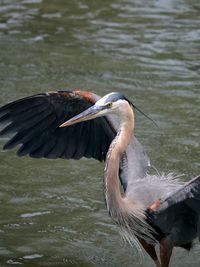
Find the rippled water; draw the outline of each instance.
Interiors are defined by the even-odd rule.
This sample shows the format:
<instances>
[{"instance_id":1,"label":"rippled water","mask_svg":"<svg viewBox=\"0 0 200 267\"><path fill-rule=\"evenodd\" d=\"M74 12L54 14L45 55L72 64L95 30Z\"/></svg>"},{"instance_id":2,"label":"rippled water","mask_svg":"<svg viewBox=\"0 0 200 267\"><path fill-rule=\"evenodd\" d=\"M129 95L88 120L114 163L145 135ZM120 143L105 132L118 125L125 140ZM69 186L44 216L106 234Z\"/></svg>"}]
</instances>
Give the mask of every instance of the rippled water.
<instances>
[{"instance_id":1,"label":"rippled water","mask_svg":"<svg viewBox=\"0 0 200 267\"><path fill-rule=\"evenodd\" d=\"M200 91L200 4L198 0L168 0L84 1L7 0L0 2L0 105L24 96L49 90L81 88L85 88L102 95L114 90L124 93L155 120L159 125L158 129L138 114L136 134L146 148L153 164L159 171L173 171L184 174L183 179L187 180L199 173ZM39 160L28 158L17 158L13 151L6 152L0 151L0 201L1 205L0 220L0 266L84 266L153 266L147 256L141 261L135 250L122 242L119 236L117 228L108 216L102 196L102 165L92 160L71 161L61 160ZM199 266L200 262L199 258L200 246L196 241L193 251L189 254L180 249L175 249L171 266ZM6 140L0 139L0 147Z\"/></svg>"}]
</instances>

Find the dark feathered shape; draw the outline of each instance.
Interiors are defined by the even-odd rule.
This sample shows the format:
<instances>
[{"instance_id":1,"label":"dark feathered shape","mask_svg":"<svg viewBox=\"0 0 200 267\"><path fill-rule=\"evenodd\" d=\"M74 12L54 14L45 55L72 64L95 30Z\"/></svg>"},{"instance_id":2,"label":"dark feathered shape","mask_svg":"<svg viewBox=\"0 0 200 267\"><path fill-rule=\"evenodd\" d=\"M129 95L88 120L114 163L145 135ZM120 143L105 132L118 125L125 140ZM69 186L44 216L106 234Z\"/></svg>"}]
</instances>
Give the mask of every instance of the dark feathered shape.
<instances>
[{"instance_id":1,"label":"dark feathered shape","mask_svg":"<svg viewBox=\"0 0 200 267\"><path fill-rule=\"evenodd\" d=\"M4 123L7 126L0 132L0 136L7 134L14 134L12 138L5 144L4 149L10 149L20 144L21 145L17 153L20 157L28 154L32 157L38 158L42 157L53 158L79 159L84 156L88 158L92 157L101 161L105 159L107 151L111 142L115 135L115 131L112 127L112 124L104 117L93 120L68 127L62 128L58 128L62 123L91 106L100 98L92 93L81 91L60 91L56 92L50 92L36 95L24 98L6 105L0 108L0 124Z\"/></svg>"},{"instance_id":2,"label":"dark feathered shape","mask_svg":"<svg viewBox=\"0 0 200 267\"><path fill-rule=\"evenodd\" d=\"M192 247L191 242L192 238L191 237L195 238L197 234L200 240L200 175L187 183L168 197L161 202L160 206L156 210L151 213L151 223L156 227L158 227L161 232L165 232L165 235L169 234L173 236L174 244L189 250ZM180 233L184 233L184 235L178 234Z\"/></svg>"}]
</instances>

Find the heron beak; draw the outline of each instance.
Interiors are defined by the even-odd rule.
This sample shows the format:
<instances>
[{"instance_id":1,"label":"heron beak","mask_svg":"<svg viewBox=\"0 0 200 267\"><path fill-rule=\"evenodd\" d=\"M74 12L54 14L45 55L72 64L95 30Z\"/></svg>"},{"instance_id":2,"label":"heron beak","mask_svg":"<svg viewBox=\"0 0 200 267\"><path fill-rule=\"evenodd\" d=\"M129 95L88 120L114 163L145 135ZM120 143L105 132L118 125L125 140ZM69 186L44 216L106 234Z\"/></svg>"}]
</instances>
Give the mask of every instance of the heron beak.
<instances>
[{"instance_id":1,"label":"heron beak","mask_svg":"<svg viewBox=\"0 0 200 267\"><path fill-rule=\"evenodd\" d=\"M68 120L60 125L59 127L64 127L68 126L84 121L90 120L100 116L100 112L105 109L104 108L103 106L95 106L95 105L91 107L77 115Z\"/></svg>"}]
</instances>

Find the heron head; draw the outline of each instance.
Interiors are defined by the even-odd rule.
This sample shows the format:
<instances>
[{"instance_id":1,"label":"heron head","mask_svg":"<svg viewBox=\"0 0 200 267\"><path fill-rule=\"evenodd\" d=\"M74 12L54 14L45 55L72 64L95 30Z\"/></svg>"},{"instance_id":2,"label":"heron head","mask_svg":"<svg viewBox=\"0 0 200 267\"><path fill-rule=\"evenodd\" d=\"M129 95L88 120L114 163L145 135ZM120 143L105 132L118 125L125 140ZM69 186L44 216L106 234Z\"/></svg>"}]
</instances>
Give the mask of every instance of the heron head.
<instances>
[{"instance_id":1,"label":"heron head","mask_svg":"<svg viewBox=\"0 0 200 267\"><path fill-rule=\"evenodd\" d=\"M98 117L105 116L111 114L119 114L119 115L123 113L123 111L132 106L132 103L120 93L113 92L106 95L100 99L92 106L86 110L77 115L60 125L60 127L63 127L72 125L80 122L89 120L94 119Z\"/></svg>"}]
</instances>

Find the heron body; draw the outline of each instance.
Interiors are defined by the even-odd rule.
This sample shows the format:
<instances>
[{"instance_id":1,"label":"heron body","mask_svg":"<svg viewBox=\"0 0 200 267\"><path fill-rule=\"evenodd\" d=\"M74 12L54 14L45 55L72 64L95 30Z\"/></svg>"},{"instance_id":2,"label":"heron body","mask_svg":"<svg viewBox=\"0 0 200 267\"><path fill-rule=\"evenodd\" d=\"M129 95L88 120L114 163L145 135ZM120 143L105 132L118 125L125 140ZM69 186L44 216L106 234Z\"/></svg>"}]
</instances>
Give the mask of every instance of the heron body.
<instances>
[{"instance_id":1,"label":"heron body","mask_svg":"<svg viewBox=\"0 0 200 267\"><path fill-rule=\"evenodd\" d=\"M200 237L200 175L183 185L171 175L164 176L154 175L150 176L148 172L149 160L142 146L133 134L135 122L134 117L134 105L120 93L110 93L102 98L90 92L78 91L59 91L36 95L15 101L0 108L0 123L7 125L1 130L0 135L15 133L13 137L5 144L4 149L10 149L20 144L18 155L23 156L28 154L32 157L61 158L70 158L79 159L83 157L92 157L101 161L105 161L104 180L104 194L107 208L111 216L120 227L124 238L137 246L142 246L154 261L157 267L168 267L173 247L182 247L190 250L194 238ZM155 246L158 242L160 246L160 259L156 256ZM125 192L120 191L120 181Z\"/></svg>"}]
</instances>

